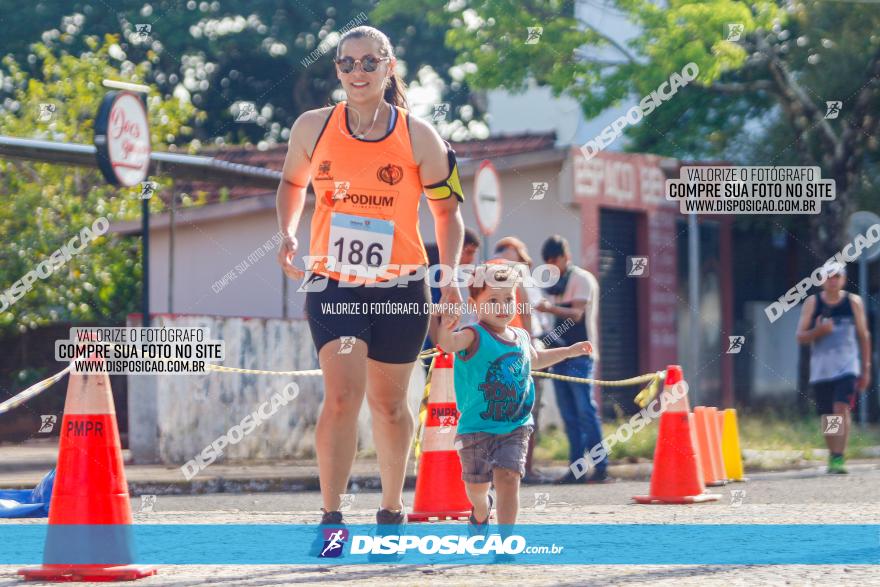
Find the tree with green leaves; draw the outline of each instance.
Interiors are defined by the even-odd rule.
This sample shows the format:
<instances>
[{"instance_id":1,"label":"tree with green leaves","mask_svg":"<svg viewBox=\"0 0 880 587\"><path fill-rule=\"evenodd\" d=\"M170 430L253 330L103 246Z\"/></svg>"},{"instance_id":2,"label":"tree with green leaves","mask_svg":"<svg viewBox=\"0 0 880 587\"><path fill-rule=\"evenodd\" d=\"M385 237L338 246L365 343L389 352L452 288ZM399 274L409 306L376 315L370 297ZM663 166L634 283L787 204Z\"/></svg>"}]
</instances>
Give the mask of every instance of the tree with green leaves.
<instances>
[{"instance_id":1,"label":"tree with green leaves","mask_svg":"<svg viewBox=\"0 0 880 587\"><path fill-rule=\"evenodd\" d=\"M475 88L521 90L532 80L579 101L586 117L591 119L610 106L649 94L671 75L693 61L699 68L699 77L628 132L633 150L654 152L685 159L725 158L736 164L806 165L822 167L823 177L836 181L837 200L823 204L821 214L809 217L809 236L815 256L823 261L846 241L845 219L876 190L877 129L880 100L880 10L872 3L823 2L796 0L743 2L730 0L692 1L609 0L605 9L619 12L637 27L637 33L626 42L611 37L593 23L579 19L573 1L505 0L425 0L419 6L433 26L448 27L446 45L458 52L458 64L475 64L467 79ZM410 0L382 0L382 11L413 10ZM843 103L838 118L825 118L829 100ZM542 28L538 42L526 43L530 28Z\"/></svg>"},{"instance_id":2,"label":"tree with green leaves","mask_svg":"<svg viewBox=\"0 0 880 587\"><path fill-rule=\"evenodd\" d=\"M204 143L285 143L292 123L302 112L331 104L334 90L340 88L332 61L339 30L359 23L380 27L391 39L408 83L419 80L426 66L436 72L445 94L443 100L451 104L450 117L481 118L481 112L472 104L469 90L453 66L456 52L442 43L447 29L430 25L423 11L410 9L397 14L382 10L382 4L366 0L348 0L331 4L317 0L302 0L287 3L274 0L118 0L111 3L103 0L40 0L29 10L21 12L19 2L0 0L0 15L16 14L15 18L0 16L0 38L4 38L3 51L11 54L34 79L39 79L43 68L29 46L37 40L75 55L84 50L87 36L119 35L119 44L133 62L150 61L152 66L144 78L169 100L174 94L185 94L206 115L194 128L194 136ZM259 118L246 124L235 124L234 115L240 102L253 102ZM0 86L0 101L5 93Z\"/></svg>"},{"instance_id":3,"label":"tree with green leaves","mask_svg":"<svg viewBox=\"0 0 880 587\"><path fill-rule=\"evenodd\" d=\"M140 188L110 187L97 169L85 169L56 164L0 159L0 192L4 195L0 213L0 236L5 244L0 250L0 293L5 293L30 272L103 216L112 223L139 218L141 209ZM10 56L3 61L5 73L0 81L10 94L0 108L0 135L92 144L94 132L94 118L105 92L101 85L103 78L143 83L152 62L131 63L112 35L103 40L93 37L85 38L86 50L77 55L36 43L32 49L42 68L37 80L26 73ZM91 241L79 254L56 257L65 261L46 277L46 268L23 296L20 284L0 312L0 333L11 333L58 321L118 323L137 308L140 297L142 268L139 240L107 233ZM161 150L171 143L186 145L199 112L188 102L154 96L147 97L153 149ZM164 207L159 197L150 199L151 210L158 212ZM152 178L161 185L170 185L170 178Z\"/></svg>"}]
</instances>

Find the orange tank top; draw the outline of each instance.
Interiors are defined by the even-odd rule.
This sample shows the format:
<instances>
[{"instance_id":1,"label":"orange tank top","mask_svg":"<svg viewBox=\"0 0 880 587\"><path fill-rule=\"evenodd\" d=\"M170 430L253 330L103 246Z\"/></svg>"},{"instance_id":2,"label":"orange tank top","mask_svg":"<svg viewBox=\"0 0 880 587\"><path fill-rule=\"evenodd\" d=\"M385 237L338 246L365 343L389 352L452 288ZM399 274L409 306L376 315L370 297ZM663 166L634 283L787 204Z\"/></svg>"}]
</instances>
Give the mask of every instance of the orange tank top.
<instances>
[{"instance_id":1,"label":"orange tank top","mask_svg":"<svg viewBox=\"0 0 880 587\"><path fill-rule=\"evenodd\" d=\"M392 114L391 130L382 139L366 140L355 138L350 130L344 101L334 107L321 132L311 158L310 171L313 190L316 196L315 212L312 219L308 268L333 279L363 284L389 280L412 272L420 265L427 265L428 260L419 229L419 204L423 190L418 167L413 156L407 111L397 106Z\"/></svg>"}]
</instances>

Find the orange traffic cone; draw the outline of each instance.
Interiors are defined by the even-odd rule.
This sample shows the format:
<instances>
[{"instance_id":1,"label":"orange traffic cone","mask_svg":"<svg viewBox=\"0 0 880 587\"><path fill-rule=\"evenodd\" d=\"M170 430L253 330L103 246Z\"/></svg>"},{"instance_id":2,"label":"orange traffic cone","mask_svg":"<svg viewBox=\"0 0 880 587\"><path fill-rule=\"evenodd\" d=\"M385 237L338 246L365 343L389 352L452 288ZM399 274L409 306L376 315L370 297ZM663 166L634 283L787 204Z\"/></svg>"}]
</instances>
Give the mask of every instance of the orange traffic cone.
<instances>
[{"instance_id":1,"label":"orange traffic cone","mask_svg":"<svg viewBox=\"0 0 880 587\"><path fill-rule=\"evenodd\" d=\"M459 413L456 407L453 372L454 354L442 353L435 356L428 405L428 411L422 443L422 453L419 459L413 510L408 516L409 522L419 522L432 520L467 519L470 515L471 507L462 478L461 464L454 443Z\"/></svg>"},{"instance_id":2,"label":"orange traffic cone","mask_svg":"<svg viewBox=\"0 0 880 587\"><path fill-rule=\"evenodd\" d=\"M721 472L718 461L719 456L715 451L712 439L714 433L709 423L708 418L710 416L708 408L702 406L694 407L694 417L696 425L696 435L699 458L702 464L702 477L706 486L718 486L726 484L721 477Z\"/></svg>"},{"instance_id":3,"label":"orange traffic cone","mask_svg":"<svg viewBox=\"0 0 880 587\"><path fill-rule=\"evenodd\" d=\"M718 464L718 472L719 478L724 484L728 484L728 477L724 460L722 445L723 412L721 412L715 407L709 407L707 416L712 434L711 441L716 460Z\"/></svg>"},{"instance_id":4,"label":"orange traffic cone","mask_svg":"<svg viewBox=\"0 0 880 587\"><path fill-rule=\"evenodd\" d=\"M698 469L697 458L693 443L693 437L690 427L689 409L685 387L678 385L683 379L681 367L677 365L669 365L667 369L667 374L661 398L662 413L660 417L659 429L654 458L654 463L650 487L650 496L637 496L633 498L637 503L648 504L677 504L694 503L718 500L722 496L715 494L706 494L704 485Z\"/></svg>"},{"instance_id":5,"label":"orange traffic cone","mask_svg":"<svg viewBox=\"0 0 880 587\"><path fill-rule=\"evenodd\" d=\"M68 386L60 439L55 482L50 503L48 531L42 567L21 569L17 572L28 580L59 581L107 581L132 580L156 574L155 568L130 565L133 560L131 529L132 518L127 484L124 472L121 448L109 378L105 372L79 373L71 371ZM88 359L102 366L101 359Z\"/></svg>"},{"instance_id":6,"label":"orange traffic cone","mask_svg":"<svg viewBox=\"0 0 880 587\"><path fill-rule=\"evenodd\" d=\"M695 449L695 458L697 466L698 478L703 481L704 485L706 485L704 470L705 465L702 460L699 444L696 431L697 427L695 413L691 412L689 414L689 423L692 443Z\"/></svg>"}]
</instances>

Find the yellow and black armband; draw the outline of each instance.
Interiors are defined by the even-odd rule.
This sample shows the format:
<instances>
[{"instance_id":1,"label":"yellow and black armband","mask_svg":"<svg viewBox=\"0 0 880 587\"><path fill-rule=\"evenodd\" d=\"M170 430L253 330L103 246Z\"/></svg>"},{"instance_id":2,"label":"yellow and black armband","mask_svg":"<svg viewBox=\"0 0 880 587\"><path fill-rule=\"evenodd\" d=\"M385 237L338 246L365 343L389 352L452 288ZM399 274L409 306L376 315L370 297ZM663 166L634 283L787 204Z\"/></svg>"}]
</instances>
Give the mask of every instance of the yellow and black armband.
<instances>
[{"instance_id":1,"label":"yellow and black armband","mask_svg":"<svg viewBox=\"0 0 880 587\"><path fill-rule=\"evenodd\" d=\"M456 159L454 151L447 142L447 157L450 171L448 177L439 182L424 186L424 190L428 199L435 200L445 199L454 194L460 202L464 202L464 198Z\"/></svg>"}]
</instances>

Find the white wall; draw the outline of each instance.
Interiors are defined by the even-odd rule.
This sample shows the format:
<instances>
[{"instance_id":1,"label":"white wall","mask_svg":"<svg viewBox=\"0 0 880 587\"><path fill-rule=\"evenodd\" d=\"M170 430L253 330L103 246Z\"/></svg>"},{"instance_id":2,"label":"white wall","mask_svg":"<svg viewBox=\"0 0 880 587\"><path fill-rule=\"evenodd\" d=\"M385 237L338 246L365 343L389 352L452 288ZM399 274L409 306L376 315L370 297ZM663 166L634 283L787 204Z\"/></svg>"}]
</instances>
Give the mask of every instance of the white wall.
<instances>
[{"instance_id":1,"label":"white wall","mask_svg":"<svg viewBox=\"0 0 880 587\"><path fill-rule=\"evenodd\" d=\"M764 308L771 303L767 302L749 302L745 304L745 316L752 328L752 333L746 340L745 349L752 348L752 370L751 393L754 398L790 395L794 397L797 392L799 346L796 340L797 325L801 308L798 306L787 312L771 324L764 313Z\"/></svg>"},{"instance_id":2,"label":"white wall","mask_svg":"<svg viewBox=\"0 0 880 587\"><path fill-rule=\"evenodd\" d=\"M129 447L134 461L140 463L159 462L167 464L182 464L191 459L276 393L293 381L300 387L298 396L236 444L230 444L219 460L266 460L314 456L314 429L323 396L322 377L257 375L213 372L202 376L165 375L149 376L128 376ZM224 340L226 354L225 365L251 369L272 370L306 370L319 368L307 324L301 320L280 320L225 318L211 316L161 317L154 319L153 326L209 327L212 339ZM417 414L424 388L424 373L418 366L413 372L408 391L409 406L413 414ZM364 401L360 414L358 435L360 450L372 450L373 442L368 409Z\"/></svg>"},{"instance_id":3,"label":"white wall","mask_svg":"<svg viewBox=\"0 0 880 587\"><path fill-rule=\"evenodd\" d=\"M574 100L565 96L554 98L549 88L545 87L532 86L523 93L513 94L505 90L491 90L487 92L487 120L492 135L531 132L541 132L556 131L557 145L581 144L578 132L583 115L579 104Z\"/></svg>"},{"instance_id":4,"label":"white wall","mask_svg":"<svg viewBox=\"0 0 880 587\"><path fill-rule=\"evenodd\" d=\"M276 260L277 247L273 244L268 252L254 262L247 262L247 257L262 247L278 231L274 208L225 219L202 222L179 222L175 229L175 253L173 307L169 309L168 297L170 232L167 228L151 230L150 264L151 270L150 283L151 313L197 314L223 316L283 317L283 275ZM288 317L302 317L304 295L296 292L297 284L288 282ZM297 235L303 254L307 251L311 210L306 210ZM235 278L224 285L216 283L230 271Z\"/></svg>"},{"instance_id":5,"label":"white wall","mask_svg":"<svg viewBox=\"0 0 880 587\"><path fill-rule=\"evenodd\" d=\"M579 104L568 96L554 97L548 88L532 86L523 92L514 94L504 90L487 91L487 119L492 134L519 132L546 132L552 130L557 131L557 145L581 145L599 135L603 129L637 103L641 97L632 96L624 100L619 105L607 109L595 118L588 120L584 117ZM574 12L576 18L594 27L604 35L625 46L627 41L638 34L639 30L606 0L576 0ZM625 57L611 46L598 49L583 50L583 56L610 61L624 61ZM620 137L606 149L617 152L626 145L625 137Z\"/></svg>"},{"instance_id":6,"label":"white wall","mask_svg":"<svg viewBox=\"0 0 880 587\"><path fill-rule=\"evenodd\" d=\"M506 236L516 236L524 241L534 262L538 264L542 263L540 254L541 246L546 238L558 232L569 240L576 262L580 262L576 253L581 247L581 226L578 207L560 202L560 190L561 186L560 165L557 163L539 167L533 167L509 171L499 170L502 189L501 220L495 233L487 239L489 246L488 250L481 250L481 259L492 255L495 242ZM466 199L461 208L465 226L479 231L474 211L474 202L470 197L473 192L473 180L469 177L463 183ZM426 243L435 241L433 219L427 205L423 204L420 211L421 232ZM543 200L531 200L533 182L548 182L549 190Z\"/></svg>"}]
</instances>

